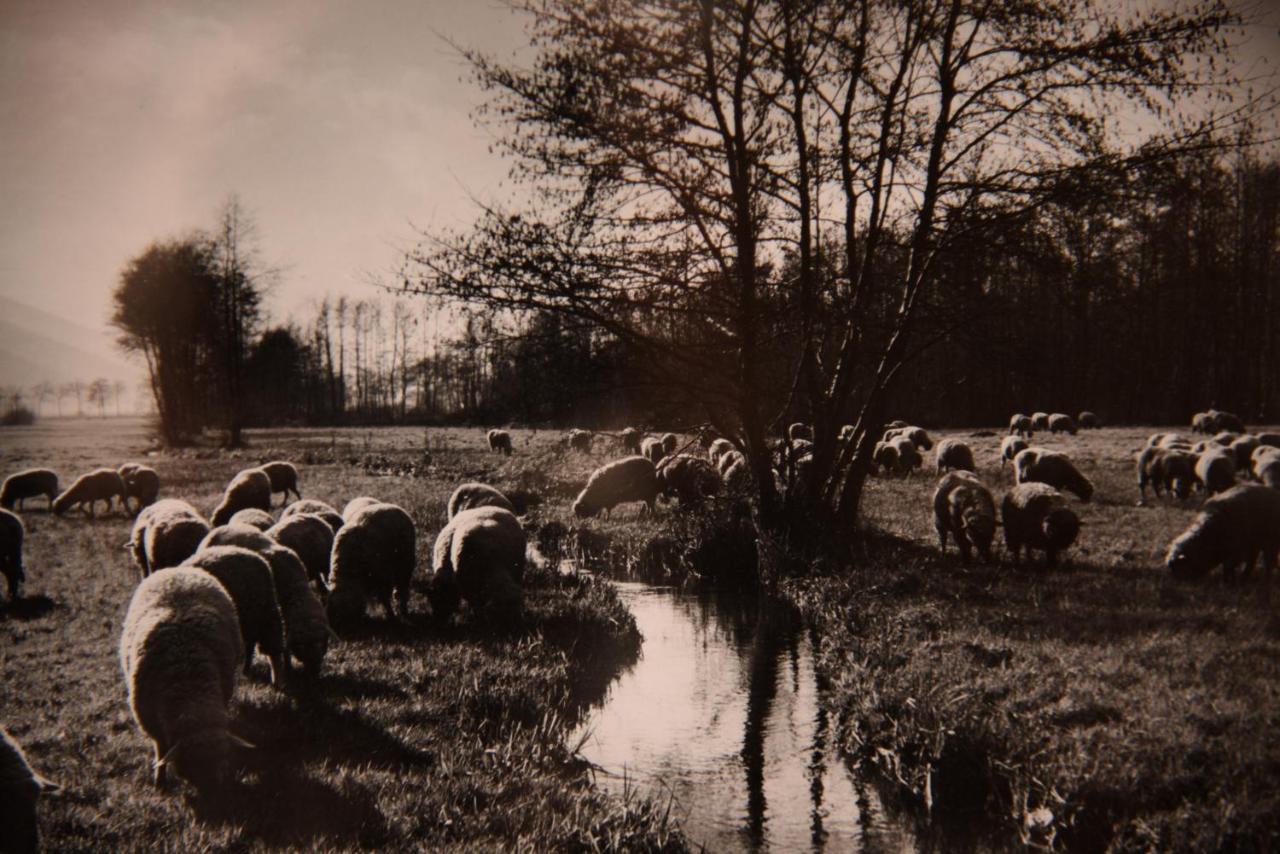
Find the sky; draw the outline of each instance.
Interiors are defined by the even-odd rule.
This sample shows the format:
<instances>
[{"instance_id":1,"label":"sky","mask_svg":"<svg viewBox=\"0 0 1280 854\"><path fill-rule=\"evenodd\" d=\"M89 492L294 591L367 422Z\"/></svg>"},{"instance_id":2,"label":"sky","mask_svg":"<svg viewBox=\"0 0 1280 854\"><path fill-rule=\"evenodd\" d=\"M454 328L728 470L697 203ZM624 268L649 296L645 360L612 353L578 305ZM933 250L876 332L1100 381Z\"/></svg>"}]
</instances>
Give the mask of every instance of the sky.
<instances>
[{"instance_id":1,"label":"sky","mask_svg":"<svg viewBox=\"0 0 1280 854\"><path fill-rule=\"evenodd\" d=\"M490 138L470 117L484 96L466 78L465 66L440 36L508 58L524 43L523 22L495 0L291 0L184 2L93 0L0 0L0 293L87 326L105 329L111 291L124 264L154 241L214 226L220 206L235 192L257 221L263 259L282 271L267 304L277 320L301 316L325 293L370 294L369 278L393 272L418 229L464 227L476 214L472 198L502 202L507 166L487 151ZM1280 60L1280 0L1238 0L1262 9L1266 22L1250 32L1246 50L1251 68L1271 71Z\"/></svg>"}]
</instances>

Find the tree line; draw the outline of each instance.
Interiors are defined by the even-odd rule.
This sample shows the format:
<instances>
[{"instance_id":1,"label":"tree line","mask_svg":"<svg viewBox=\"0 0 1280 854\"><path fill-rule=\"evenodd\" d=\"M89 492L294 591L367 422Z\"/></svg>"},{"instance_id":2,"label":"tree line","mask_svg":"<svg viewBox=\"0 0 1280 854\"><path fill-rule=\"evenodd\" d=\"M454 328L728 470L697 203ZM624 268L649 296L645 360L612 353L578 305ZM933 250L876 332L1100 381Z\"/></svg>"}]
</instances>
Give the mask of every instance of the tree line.
<instances>
[{"instance_id":1,"label":"tree line","mask_svg":"<svg viewBox=\"0 0 1280 854\"><path fill-rule=\"evenodd\" d=\"M121 414L121 398L128 390L128 384L121 380L113 380L100 377L92 380L77 379L57 384L46 380L27 386L11 385L0 388L0 411L6 419L27 420L29 424L38 415L45 414L51 401L59 417L71 414L70 407L64 412L63 401L75 401L74 415L84 416L86 402L92 415L95 408L99 417L105 417L110 409L117 416Z\"/></svg>"}]
</instances>

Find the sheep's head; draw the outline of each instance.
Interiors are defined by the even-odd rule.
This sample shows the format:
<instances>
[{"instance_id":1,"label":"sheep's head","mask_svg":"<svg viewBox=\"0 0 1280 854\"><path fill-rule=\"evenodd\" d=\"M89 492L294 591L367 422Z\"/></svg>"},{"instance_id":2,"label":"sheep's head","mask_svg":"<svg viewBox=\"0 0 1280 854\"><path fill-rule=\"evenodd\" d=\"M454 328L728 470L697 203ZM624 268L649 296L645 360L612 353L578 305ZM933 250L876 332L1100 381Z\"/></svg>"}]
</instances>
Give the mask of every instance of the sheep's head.
<instances>
[{"instance_id":1,"label":"sheep's head","mask_svg":"<svg viewBox=\"0 0 1280 854\"><path fill-rule=\"evenodd\" d=\"M309 638L299 641L291 639L290 648L291 653L301 662L305 674L310 678L314 679L320 675L324 658L331 638L335 637L330 630L314 638Z\"/></svg>"},{"instance_id":2,"label":"sheep's head","mask_svg":"<svg viewBox=\"0 0 1280 854\"><path fill-rule=\"evenodd\" d=\"M573 504L573 511L576 517L581 518L590 518L596 516L600 512L600 508L596 507L586 500L582 495Z\"/></svg>"},{"instance_id":3,"label":"sheep's head","mask_svg":"<svg viewBox=\"0 0 1280 854\"><path fill-rule=\"evenodd\" d=\"M1074 512L1066 508L1059 508L1049 513L1044 520L1043 531L1046 544L1052 551L1059 551L1068 547L1074 543L1080 528L1080 521Z\"/></svg>"},{"instance_id":4,"label":"sheep's head","mask_svg":"<svg viewBox=\"0 0 1280 854\"><path fill-rule=\"evenodd\" d=\"M326 616L330 624L334 629L353 624L363 616L365 611L365 597L363 589L357 585L349 584L338 585L331 589L326 605Z\"/></svg>"},{"instance_id":5,"label":"sheep's head","mask_svg":"<svg viewBox=\"0 0 1280 854\"><path fill-rule=\"evenodd\" d=\"M447 579L437 575L430 586L427 596L434 617L438 620L447 620L459 607L461 600L460 593L451 575Z\"/></svg>"},{"instance_id":6,"label":"sheep's head","mask_svg":"<svg viewBox=\"0 0 1280 854\"><path fill-rule=\"evenodd\" d=\"M253 748L250 744L235 737L224 729L210 729L206 731L185 736L157 763L157 779L161 778L166 767L172 767L178 775L189 782L200 792L216 790L224 786L231 774L231 749L234 743Z\"/></svg>"},{"instance_id":7,"label":"sheep's head","mask_svg":"<svg viewBox=\"0 0 1280 854\"><path fill-rule=\"evenodd\" d=\"M1213 565L1214 518L1210 515L1202 514L1190 528L1171 543L1166 554L1165 563L1174 578L1182 580L1194 580L1204 577Z\"/></svg>"},{"instance_id":8,"label":"sheep's head","mask_svg":"<svg viewBox=\"0 0 1280 854\"><path fill-rule=\"evenodd\" d=\"M993 517L985 513L974 510L969 510L964 515L963 523L966 535L985 560L990 560L990 547L995 535L995 521Z\"/></svg>"}]
</instances>

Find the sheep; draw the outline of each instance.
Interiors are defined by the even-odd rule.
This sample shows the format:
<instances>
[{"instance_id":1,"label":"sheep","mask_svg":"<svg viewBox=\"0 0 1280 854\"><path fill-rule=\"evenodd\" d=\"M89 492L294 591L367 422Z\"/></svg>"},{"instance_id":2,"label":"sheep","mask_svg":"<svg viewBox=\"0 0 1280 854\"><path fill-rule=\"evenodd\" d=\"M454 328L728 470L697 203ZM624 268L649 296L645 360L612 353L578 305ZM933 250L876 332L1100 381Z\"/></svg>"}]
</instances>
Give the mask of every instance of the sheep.
<instances>
[{"instance_id":1,"label":"sheep","mask_svg":"<svg viewBox=\"0 0 1280 854\"><path fill-rule=\"evenodd\" d=\"M138 502L138 513L144 508L156 502L160 488L160 481L158 473L152 468L133 463L128 463L121 466L116 470L125 484L125 495L124 502L126 510L129 510L128 498L136 498Z\"/></svg>"},{"instance_id":2,"label":"sheep","mask_svg":"<svg viewBox=\"0 0 1280 854\"><path fill-rule=\"evenodd\" d=\"M181 564L179 568L192 568L207 572L225 588L234 603L243 644L245 675L250 674L255 646L268 658L271 684L282 686L286 674L287 662L284 653L284 636L283 621L270 566L257 551L237 545L206 545Z\"/></svg>"},{"instance_id":3,"label":"sheep","mask_svg":"<svg viewBox=\"0 0 1280 854\"><path fill-rule=\"evenodd\" d=\"M209 532L209 525L191 505L178 499L164 499L143 509L135 520L129 545L143 578L158 570L178 566L197 551L201 542Z\"/></svg>"},{"instance_id":4,"label":"sheep","mask_svg":"<svg viewBox=\"0 0 1280 854\"><path fill-rule=\"evenodd\" d=\"M939 537L941 550L945 553L948 532L953 532L964 562L968 563L971 557L971 548L976 548L984 561L990 561L990 548L996 529L994 499L984 485L970 471L955 471L942 476L933 497L935 528Z\"/></svg>"},{"instance_id":5,"label":"sheep","mask_svg":"<svg viewBox=\"0 0 1280 854\"><path fill-rule=\"evenodd\" d=\"M269 513L256 508L247 508L236 512L228 521L228 524L249 526L264 531L273 526L276 522Z\"/></svg>"},{"instance_id":6,"label":"sheep","mask_svg":"<svg viewBox=\"0 0 1280 854\"><path fill-rule=\"evenodd\" d=\"M886 475L897 471L898 465L898 454L897 447L892 443L881 441L875 447L873 453L873 463Z\"/></svg>"},{"instance_id":7,"label":"sheep","mask_svg":"<svg viewBox=\"0 0 1280 854\"><path fill-rule=\"evenodd\" d=\"M813 441L813 428L809 425L801 422L797 422L789 425L787 432L787 437L790 442L794 443L800 440Z\"/></svg>"},{"instance_id":8,"label":"sheep","mask_svg":"<svg viewBox=\"0 0 1280 854\"><path fill-rule=\"evenodd\" d=\"M567 438L568 447L572 450L577 450L589 454L592 449L593 435L591 432L575 428L569 431Z\"/></svg>"},{"instance_id":9,"label":"sheep","mask_svg":"<svg viewBox=\"0 0 1280 854\"><path fill-rule=\"evenodd\" d=\"M679 444L679 439L676 434L668 432L661 437L661 443L664 457L674 454Z\"/></svg>"},{"instance_id":10,"label":"sheep","mask_svg":"<svg viewBox=\"0 0 1280 854\"><path fill-rule=\"evenodd\" d=\"M660 494L669 499L678 498L682 504L699 504L705 496L716 494L722 485L720 473L705 459L687 453L665 458L655 470Z\"/></svg>"},{"instance_id":11,"label":"sheep","mask_svg":"<svg viewBox=\"0 0 1280 854\"><path fill-rule=\"evenodd\" d=\"M725 489L731 492L741 492L748 488L752 482L752 475L746 457L739 452L735 451L721 457L721 463L728 459L730 463L721 470L721 476Z\"/></svg>"},{"instance_id":12,"label":"sheep","mask_svg":"<svg viewBox=\"0 0 1280 854\"><path fill-rule=\"evenodd\" d=\"M399 506L388 503L374 503L355 512L338 533L333 544L330 575L331 593L326 607L330 625L340 630L364 615L367 599L374 598L382 605L388 619L393 619L392 594L396 594L401 619L408 618L410 585L416 565L416 528L410 515Z\"/></svg>"},{"instance_id":13,"label":"sheep","mask_svg":"<svg viewBox=\"0 0 1280 854\"><path fill-rule=\"evenodd\" d=\"M247 525L232 523L213 528L200 543L197 552L203 550L220 546L235 546L258 552L273 545L274 541L260 529Z\"/></svg>"},{"instance_id":14,"label":"sheep","mask_svg":"<svg viewBox=\"0 0 1280 854\"><path fill-rule=\"evenodd\" d=\"M102 468L78 477L70 487L55 498L52 504L52 510L55 515L59 515L76 506L87 507L87 511L91 518L95 516L95 504L100 500L105 502L109 513L117 500L123 505L125 501L125 484L116 470L108 468Z\"/></svg>"},{"instance_id":15,"label":"sheep","mask_svg":"<svg viewBox=\"0 0 1280 854\"><path fill-rule=\"evenodd\" d=\"M1268 432L1263 432L1256 435L1260 445L1278 448L1280 448L1280 433Z\"/></svg>"},{"instance_id":16,"label":"sheep","mask_svg":"<svg viewBox=\"0 0 1280 854\"><path fill-rule=\"evenodd\" d=\"M1251 466L1255 466L1264 459L1274 456L1280 456L1280 448L1265 445L1261 445L1252 452L1250 460Z\"/></svg>"},{"instance_id":17,"label":"sheep","mask_svg":"<svg viewBox=\"0 0 1280 854\"><path fill-rule=\"evenodd\" d=\"M1177 450L1155 447L1144 448L1138 457L1136 469L1140 494L1140 503L1145 502L1145 488L1150 483L1158 497L1163 491L1170 491L1180 499L1186 499L1195 480L1194 469L1195 460L1190 454Z\"/></svg>"},{"instance_id":18,"label":"sheep","mask_svg":"<svg viewBox=\"0 0 1280 854\"><path fill-rule=\"evenodd\" d=\"M1213 441L1217 444L1223 447L1229 447L1236 439L1240 438L1241 434L1230 431L1221 431L1213 436Z\"/></svg>"},{"instance_id":19,"label":"sheep","mask_svg":"<svg viewBox=\"0 0 1280 854\"><path fill-rule=\"evenodd\" d=\"M1080 429L1100 429L1100 419L1093 411L1081 411L1076 418Z\"/></svg>"},{"instance_id":20,"label":"sheep","mask_svg":"<svg viewBox=\"0 0 1280 854\"><path fill-rule=\"evenodd\" d=\"M1022 450L1013 460L1017 483L1038 482L1071 492L1084 502L1089 502L1094 491L1093 484L1081 474L1069 458L1064 454L1037 447Z\"/></svg>"},{"instance_id":21,"label":"sheep","mask_svg":"<svg viewBox=\"0 0 1280 854\"><path fill-rule=\"evenodd\" d=\"M488 445L491 452L499 452L505 456L510 456L513 451L512 437L508 431L500 429L490 429L487 434Z\"/></svg>"},{"instance_id":22,"label":"sheep","mask_svg":"<svg viewBox=\"0 0 1280 854\"><path fill-rule=\"evenodd\" d=\"M654 512L659 487L654 463L645 457L632 456L624 458L607 464L595 470L573 504L573 511L576 517L592 517L603 511L607 514L618 504L637 501L644 502L650 513Z\"/></svg>"},{"instance_id":23,"label":"sheep","mask_svg":"<svg viewBox=\"0 0 1280 854\"><path fill-rule=\"evenodd\" d=\"M1002 468L1005 463L1011 463L1018 453L1030 446L1021 436L1013 435L1009 435L1002 440L1000 448L1001 454L1001 462Z\"/></svg>"},{"instance_id":24,"label":"sheep","mask_svg":"<svg viewBox=\"0 0 1280 854\"><path fill-rule=\"evenodd\" d=\"M633 427L626 427L620 432L619 437L622 452L631 455L639 455L641 450L640 445L642 435L640 431Z\"/></svg>"},{"instance_id":25,"label":"sheep","mask_svg":"<svg viewBox=\"0 0 1280 854\"><path fill-rule=\"evenodd\" d=\"M5 576L10 602L20 599L22 583L26 580L22 557L25 529L19 516L7 510L0 509L0 572Z\"/></svg>"},{"instance_id":26,"label":"sheep","mask_svg":"<svg viewBox=\"0 0 1280 854\"><path fill-rule=\"evenodd\" d=\"M487 506L461 511L439 532L433 548L433 578L428 596L434 617L443 620L451 616L463 598L475 609L485 609L496 615L509 617L519 612L522 596L520 584L525 562L526 536L517 519L509 510Z\"/></svg>"},{"instance_id":27,"label":"sheep","mask_svg":"<svg viewBox=\"0 0 1280 854\"><path fill-rule=\"evenodd\" d=\"M936 469L939 474L946 470L958 469L976 472L976 467L972 450L965 442L954 438L948 438L938 441L936 452Z\"/></svg>"},{"instance_id":28,"label":"sheep","mask_svg":"<svg viewBox=\"0 0 1280 854\"><path fill-rule=\"evenodd\" d=\"M1209 412L1197 412L1193 414L1191 421L1191 429L1193 433L1209 435L1217 432L1216 422Z\"/></svg>"},{"instance_id":29,"label":"sheep","mask_svg":"<svg viewBox=\"0 0 1280 854\"><path fill-rule=\"evenodd\" d=\"M294 514L283 518L265 532L266 536L283 546L295 552L301 560L311 581L327 590L333 542L335 538L333 529L321 516L313 514Z\"/></svg>"},{"instance_id":30,"label":"sheep","mask_svg":"<svg viewBox=\"0 0 1280 854\"><path fill-rule=\"evenodd\" d=\"M305 514L318 516L328 524L335 535L342 526L344 521L342 515L332 506L324 502L313 499L305 499L295 502L284 509L281 514L280 522L295 515L301 515Z\"/></svg>"},{"instance_id":31,"label":"sheep","mask_svg":"<svg viewBox=\"0 0 1280 854\"><path fill-rule=\"evenodd\" d=\"M1031 415L1032 426L1035 431L1045 431L1049 429L1049 414L1044 412L1036 412Z\"/></svg>"},{"instance_id":32,"label":"sheep","mask_svg":"<svg viewBox=\"0 0 1280 854\"><path fill-rule=\"evenodd\" d=\"M908 426L907 422L899 420L894 420L889 422L885 425L886 429L893 429L904 428Z\"/></svg>"},{"instance_id":33,"label":"sheep","mask_svg":"<svg viewBox=\"0 0 1280 854\"><path fill-rule=\"evenodd\" d=\"M1254 461L1252 469L1255 478L1263 485L1275 489L1280 489L1280 453L1265 454Z\"/></svg>"},{"instance_id":34,"label":"sheep","mask_svg":"<svg viewBox=\"0 0 1280 854\"><path fill-rule=\"evenodd\" d=\"M351 499L344 507L342 513L344 524L348 521L355 515L366 508L372 506L382 503L381 500L370 496L361 496Z\"/></svg>"},{"instance_id":35,"label":"sheep","mask_svg":"<svg viewBox=\"0 0 1280 854\"><path fill-rule=\"evenodd\" d=\"M1194 579L1204 577L1214 566L1223 565L1224 580L1232 580L1238 565L1244 563L1249 574L1261 553L1268 581L1280 550L1280 491L1256 484L1243 484L1231 488L1207 500L1191 525L1171 543L1164 562L1176 579Z\"/></svg>"},{"instance_id":36,"label":"sheep","mask_svg":"<svg viewBox=\"0 0 1280 854\"><path fill-rule=\"evenodd\" d=\"M448 501L447 510L447 518L451 519L461 511L483 506L493 506L502 508L514 513L515 509L510 500L501 492L495 488L483 483L472 482L462 484L454 490Z\"/></svg>"},{"instance_id":37,"label":"sheep","mask_svg":"<svg viewBox=\"0 0 1280 854\"><path fill-rule=\"evenodd\" d=\"M1029 416L1018 413L1011 416L1008 431L1009 435L1019 435L1025 438L1030 438L1034 433L1034 428L1032 420Z\"/></svg>"},{"instance_id":38,"label":"sheep","mask_svg":"<svg viewBox=\"0 0 1280 854\"><path fill-rule=\"evenodd\" d=\"M1069 415L1062 413L1055 413L1049 416L1048 424L1050 432L1054 433L1065 432L1071 435L1076 435L1078 430L1076 422Z\"/></svg>"},{"instance_id":39,"label":"sheep","mask_svg":"<svg viewBox=\"0 0 1280 854\"><path fill-rule=\"evenodd\" d=\"M1214 429L1217 431L1227 431L1242 434L1246 432L1245 426L1241 419L1234 414L1223 411L1209 410L1214 416Z\"/></svg>"},{"instance_id":40,"label":"sheep","mask_svg":"<svg viewBox=\"0 0 1280 854\"><path fill-rule=\"evenodd\" d=\"M1152 435L1148 441L1148 447L1175 448L1190 447L1191 443L1189 439L1181 434L1175 433L1158 433Z\"/></svg>"},{"instance_id":41,"label":"sheep","mask_svg":"<svg viewBox=\"0 0 1280 854\"><path fill-rule=\"evenodd\" d=\"M298 660L307 676L313 678L319 675L331 639L335 637L329 625L324 608L311 588L306 568L297 554L289 548L275 544L260 553L270 567L277 600L283 621L285 636L285 647L288 653Z\"/></svg>"},{"instance_id":42,"label":"sheep","mask_svg":"<svg viewBox=\"0 0 1280 854\"><path fill-rule=\"evenodd\" d=\"M18 742L4 728L0 726L0 825L6 838L0 841L0 849L9 852L35 852L40 850L36 807L40 794L54 794L61 790L61 786L46 778L34 770Z\"/></svg>"},{"instance_id":43,"label":"sheep","mask_svg":"<svg viewBox=\"0 0 1280 854\"><path fill-rule=\"evenodd\" d=\"M272 461L261 464L260 469L267 474L270 484L272 493L284 493L284 498L282 503L287 504L289 500L289 493L292 492L296 499L300 499L301 495L297 488L298 480L298 472L294 465L286 461Z\"/></svg>"},{"instance_id":44,"label":"sheep","mask_svg":"<svg viewBox=\"0 0 1280 854\"><path fill-rule=\"evenodd\" d=\"M908 476L915 470L922 466L923 460L916 445L908 435L899 435L889 443L895 448L897 457L895 471L902 476Z\"/></svg>"},{"instance_id":45,"label":"sheep","mask_svg":"<svg viewBox=\"0 0 1280 854\"><path fill-rule=\"evenodd\" d=\"M28 469L14 474L6 478L0 489L0 507L7 510L22 509L22 502L29 498L44 496L48 500L50 509L59 492L58 475L50 469Z\"/></svg>"},{"instance_id":46,"label":"sheep","mask_svg":"<svg viewBox=\"0 0 1280 854\"><path fill-rule=\"evenodd\" d=\"M210 521L215 526L225 525L237 511L248 508L256 508L268 513L271 509L271 501L272 491L270 478L261 468L245 469L236 474L227 486L221 501L212 514Z\"/></svg>"},{"instance_id":47,"label":"sheep","mask_svg":"<svg viewBox=\"0 0 1280 854\"><path fill-rule=\"evenodd\" d=\"M1253 451L1261 446L1256 436L1245 435L1235 439L1227 449L1234 455L1237 471L1249 471Z\"/></svg>"},{"instance_id":48,"label":"sheep","mask_svg":"<svg viewBox=\"0 0 1280 854\"><path fill-rule=\"evenodd\" d=\"M651 437L643 440L641 444L641 455L650 461L655 466L659 463L666 453L660 439Z\"/></svg>"},{"instance_id":49,"label":"sheep","mask_svg":"<svg viewBox=\"0 0 1280 854\"><path fill-rule=\"evenodd\" d=\"M729 468L740 459L746 460L744 455L735 449L731 449L719 457L716 464L718 470L722 477Z\"/></svg>"},{"instance_id":50,"label":"sheep","mask_svg":"<svg viewBox=\"0 0 1280 854\"><path fill-rule=\"evenodd\" d=\"M717 465L722 457L735 449L732 444L728 439L718 438L713 441L708 450L708 454L711 461Z\"/></svg>"},{"instance_id":51,"label":"sheep","mask_svg":"<svg viewBox=\"0 0 1280 854\"><path fill-rule=\"evenodd\" d=\"M236 607L226 588L213 575L190 568L169 568L152 573L135 589L126 614L120 645L120 658L133 716L142 732L154 742L154 784L163 785L168 766L201 789L218 787L227 779L231 745L242 742L228 731L228 712L244 650Z\"/></svg>"},{"instance_id":52,"label":"sheep","mask_svg":"<svg viewBox=\"0 0 1280 854\"><path fill-rule=\"evenodd\" d=\"M1065 500L1059 492L1046 483L1030 482L1017 484L1002 499L1001 515L1007 549L1012 553L1015 566L1019 564L1022 548L1044 550L1046 567L1056 567L1058 553L1075 543L1081 524L1075 513L1066 506Z\"/></svg>"},{"instance_id":53,"label":"sheep","mask_svg":"<svg viewBox=\"0 0 1280 854\"><path fill-rule=\"evenodd\" d=\"M892 441L900 437L906 437L915 445L918 450L930 450L933 446L933 442L925 430L915 426L906 426L887 430L882 441Z\"/></svg>"},{"instance_id":54,"label":"sheep","mask_svg":"<svg viewBox=\"0 0 1280 854\"><path fill-rule=\"evenodd\" d=\"M1198 483L1211 495L1230 489L1235 483L1236 468L1234 458L1226 448L1211 448L1200 455L1195 465L1195 473Z\"/></svg>"}]
</instances>

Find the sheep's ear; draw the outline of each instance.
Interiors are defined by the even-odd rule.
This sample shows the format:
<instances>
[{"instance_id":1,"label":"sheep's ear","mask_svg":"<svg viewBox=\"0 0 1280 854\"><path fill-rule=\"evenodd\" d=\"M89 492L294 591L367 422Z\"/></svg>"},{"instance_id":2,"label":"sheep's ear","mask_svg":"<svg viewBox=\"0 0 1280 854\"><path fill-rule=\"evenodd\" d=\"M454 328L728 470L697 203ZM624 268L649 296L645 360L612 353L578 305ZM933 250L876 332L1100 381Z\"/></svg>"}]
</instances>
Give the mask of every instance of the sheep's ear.
<instances>
[{"instance_id":1,"label":"sheep's ear","mask_svg":"<svg viewBox=\"0 0 1280 854\"><path fill-rule=\"evenodd\" d=\"M255 750L258 748L254 744L238 736L233 733L229 733L228 736L230 741L233 746L250 750Z\"/></svg>"}]
</instances>

